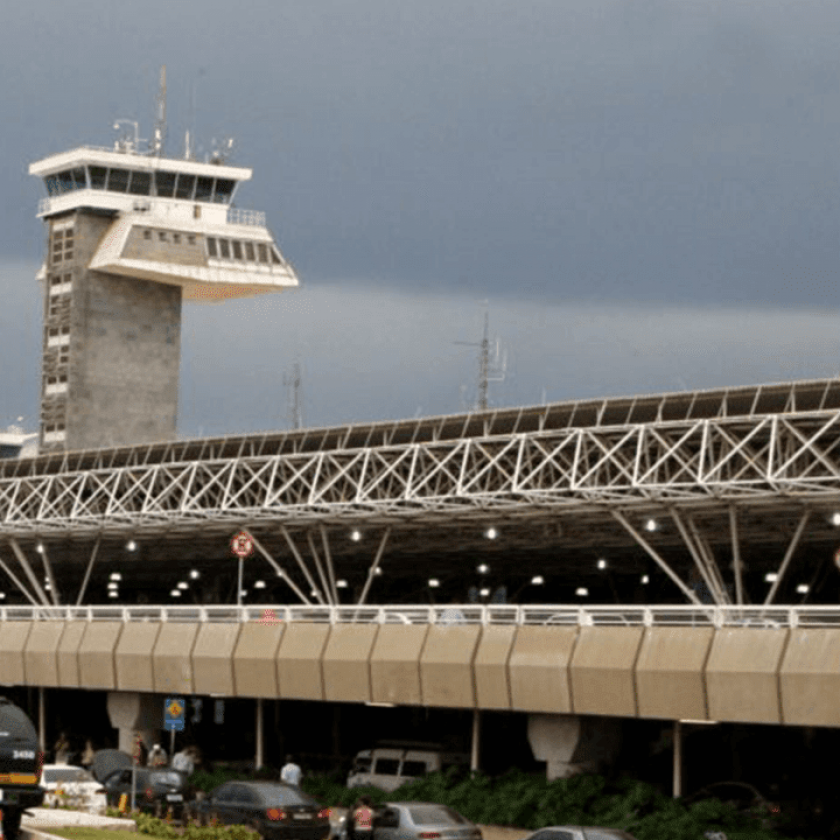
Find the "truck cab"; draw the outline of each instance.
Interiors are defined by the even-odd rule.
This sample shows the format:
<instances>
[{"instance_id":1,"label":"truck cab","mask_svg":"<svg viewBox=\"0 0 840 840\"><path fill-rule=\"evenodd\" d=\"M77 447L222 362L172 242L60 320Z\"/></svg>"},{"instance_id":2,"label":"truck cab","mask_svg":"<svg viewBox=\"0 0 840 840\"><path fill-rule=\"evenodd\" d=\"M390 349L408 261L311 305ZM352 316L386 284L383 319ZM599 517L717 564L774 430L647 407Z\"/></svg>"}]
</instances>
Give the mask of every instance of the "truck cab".
<instances>
[{"instance_id":1,"label":"truck cab","mask_svg":"<svg viewBox=\"0 0 840 840\"><path fill-rule=\"evenodd\" d=\"M43 754L39 749L35 728L23 710L4 697L0 697L0 810L2 814L2 829L5 840L17 840L22 813L28 808L37 807L43 803L45 791L40 785Z\"/></svg>"}]
</instances>

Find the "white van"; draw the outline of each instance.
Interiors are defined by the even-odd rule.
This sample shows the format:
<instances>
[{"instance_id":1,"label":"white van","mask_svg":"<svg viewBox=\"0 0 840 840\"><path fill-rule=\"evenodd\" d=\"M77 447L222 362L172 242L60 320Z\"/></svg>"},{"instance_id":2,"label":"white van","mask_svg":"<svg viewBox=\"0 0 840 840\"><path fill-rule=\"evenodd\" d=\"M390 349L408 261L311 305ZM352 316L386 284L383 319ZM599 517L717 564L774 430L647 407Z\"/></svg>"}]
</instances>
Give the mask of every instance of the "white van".
<instances>
[{"instance_id":1,"label":"white van","mask_svg":"<svg viewBox=\"0 0 840 840\"><path fill-rule=\"evenodd\" d=\"M347 778L347 788L353 788L367 786L373 786L390 793L402 785L426 774L445 770L453 766L463 766L468 764L468 757L464 754L445 751L437 745L407 744L391 744L360 751L355 757L353 766Z\"/></svg>"}]
</instances>

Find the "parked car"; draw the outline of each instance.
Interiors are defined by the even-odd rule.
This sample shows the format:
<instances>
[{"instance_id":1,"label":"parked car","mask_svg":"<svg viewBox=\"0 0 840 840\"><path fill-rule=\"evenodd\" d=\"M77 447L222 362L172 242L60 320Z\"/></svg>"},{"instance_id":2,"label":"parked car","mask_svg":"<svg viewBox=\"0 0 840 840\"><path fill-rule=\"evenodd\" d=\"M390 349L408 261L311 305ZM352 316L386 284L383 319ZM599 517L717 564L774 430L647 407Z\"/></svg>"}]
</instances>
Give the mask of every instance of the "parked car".
<instances>
[{"instance_id":1,"label":"parked car","mask_svg":"<svg viewBox=\"0 0 840 840\"><path fill-rule=\"evenodd\" d=\"M191 801L193 792L184 773L165 767L151 768L138 766L134 771L135 808L161 816L170 812L175 819L180 819L184 816L185 806ZM130 804L132 787L132 758L126 753L118 750L106 749L95 752L92 768L95 777L106 791L108 805L117 806L122 794L126 794Z\"/></svg>"},{"instance_id":2,"label":"parked car","mask_svg":"<svg viewBox=\"0 0 840 840\"><path fill-rule=\"evenodd\" d=\"M575 826L551 826L540 829L528 836L524 840L636 840L631 834L619 829L603 827Z\"/></svg>"},{"instance_id":3,"label":"parked car","mask_svg":"<svg viewBox=\"0 0 840 840\"><path fill-rule=\"evenodd\" d=\"M46 791L44 804L49 807L65 805L93 813L103 813L107 804L106 792L102 785L84 768L67 764L48 764L43 766L41 784Z\"/></svg>"},{"instance_id":4,"label":"parked car","mask_svg":"<svg viewBox=\"0 0 840 840\"><path fill-rule=\"evenodd\" d=\"M447 806L423 802L401 802L399 803L386 803L385 807L379 810L374 819L375 840L482 840L481 829L457 812Z\"/></svg>"},{"instance_id":5,"label":"parked car","mask_svg":"<svg viewBox=\"0 0 840 840\"><path fill-rule=\"evenodd\" d=\"M331 834L330 811L313 798L296 787L280 782L258 782L230 781L218 786L206 797L195 804L195 813L203 823L215 820L222 824L241 824L251 827L268 840L325 840Z\"/></svg>"},{"instance_id":6,"label":"parked car","mask_svg":"<svg viewBox=\"0 0 840 840\"><path fill-rule=\"evenodd\" d=\"M190 799L187 777L181 772L165 768L146 768L138 767L134 772L135 807L139 810L153 813L160 816L170 813L176 819L180 819L183 815L185 805ZM114 772L103 781L109 804L113 806L117 805L122 794L126 794L130 803L132 786L132 769L122 769Z\"/></svg>"}]
</instances>

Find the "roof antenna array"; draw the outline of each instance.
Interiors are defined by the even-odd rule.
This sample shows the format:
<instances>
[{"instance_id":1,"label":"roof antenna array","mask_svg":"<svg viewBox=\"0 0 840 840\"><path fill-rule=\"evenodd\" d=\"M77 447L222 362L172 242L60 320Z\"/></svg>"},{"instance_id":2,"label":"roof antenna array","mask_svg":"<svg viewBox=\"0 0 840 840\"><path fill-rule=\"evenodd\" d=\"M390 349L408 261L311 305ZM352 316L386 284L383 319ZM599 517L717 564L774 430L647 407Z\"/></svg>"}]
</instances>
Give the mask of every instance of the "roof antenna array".
<instances>
[{"instance_id":1,"label":"roof antenna array","mask_svg":"<svg viewBox=\"0 0 840 840\"><path fill-rule=\"evenodd\" d=\"M156 99L157 109L154 133L153 147L152 153L158 156L163 156L166 131L166 65L162 65L160 73L160 83L158 93Z\"/></svg>"},{"instance_id":2,"label":"roof antenna array","mask_svg":"<svg viewBox=\"0 0 840 840\"><path fill-rule=\"evenodd\" d=\"M211 152L209 162L220 165L225 163L228 159L232 151L234 144L234 137L225 137L220 145L214 140L212 141L213 151Z\"/></svg>"}]
</instances>

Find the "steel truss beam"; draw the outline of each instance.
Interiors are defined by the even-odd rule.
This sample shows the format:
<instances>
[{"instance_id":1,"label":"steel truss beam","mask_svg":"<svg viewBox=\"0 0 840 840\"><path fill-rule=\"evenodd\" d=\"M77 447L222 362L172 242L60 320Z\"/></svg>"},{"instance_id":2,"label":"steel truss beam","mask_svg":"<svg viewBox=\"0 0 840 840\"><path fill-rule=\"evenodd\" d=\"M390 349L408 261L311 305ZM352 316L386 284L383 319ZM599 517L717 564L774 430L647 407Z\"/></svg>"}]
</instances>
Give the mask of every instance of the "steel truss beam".
<instances>
[{"instance_id":1,"label":"steel truss beam","mask_svg":"<svg viewBox=\"0 0 840 840\"><path fill-rule=\"evenodd\" d=\"M788 498L825 505L840 501L840 416L835 412L804 413L568 429L291 454L253 455L245 451L229 458L107 467L0 479L0 537L163 533L178 529L231 528L241 523L297 526L370 520L384 523L421 518L428 521L495 514L527 515L529 511L599 509L617 507L690 504L693 508Z\"/></svg>"}]
</instances>

